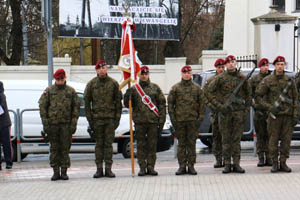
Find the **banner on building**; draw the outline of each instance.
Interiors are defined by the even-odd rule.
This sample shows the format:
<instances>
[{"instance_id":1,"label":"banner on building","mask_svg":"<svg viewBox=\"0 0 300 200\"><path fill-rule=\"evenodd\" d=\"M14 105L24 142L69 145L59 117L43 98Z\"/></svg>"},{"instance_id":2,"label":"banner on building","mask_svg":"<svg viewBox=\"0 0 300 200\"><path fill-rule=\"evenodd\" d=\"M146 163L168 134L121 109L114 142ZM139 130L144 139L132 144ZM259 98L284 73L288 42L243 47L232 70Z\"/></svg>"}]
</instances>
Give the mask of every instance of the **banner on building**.
<instances>
[{"instance_id":1,"label":"banner on building","mask_svg":"<svg viewBox=\"0 0 300 200\"><path fill-rule=\"evenodd\" d=\"M121 24L124 20L123 12L125 12L122 6L124 1L106 0L60 0L59 7L59 36L64 37L93 38L116 39L120 39L122 34L122 28ZM180 23L179 14L179 0L172 1L152 0L143 0L139 1L133 0L129 0L130 6L129 12L134 21L137 31L133 35L133 39L154 40L179 40Z\"/></svg>"}]
</instances>

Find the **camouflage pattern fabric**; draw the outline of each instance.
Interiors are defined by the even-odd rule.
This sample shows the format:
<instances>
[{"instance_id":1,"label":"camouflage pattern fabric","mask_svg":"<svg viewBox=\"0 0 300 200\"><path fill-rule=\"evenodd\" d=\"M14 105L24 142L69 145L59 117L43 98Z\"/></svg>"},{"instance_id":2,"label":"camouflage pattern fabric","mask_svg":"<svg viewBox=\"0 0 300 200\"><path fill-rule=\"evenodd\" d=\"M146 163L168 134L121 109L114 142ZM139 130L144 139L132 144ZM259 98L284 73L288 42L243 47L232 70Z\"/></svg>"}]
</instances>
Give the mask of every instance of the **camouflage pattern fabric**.
<instances>
[{"instance_id":1,"label":"camouflage pattern fabric","mask_svg":"<svg viewBox=\"0 0 300 200\"><path fill-rule=\"evenodd\" d=\"M195 152L197 135L197 131L204 116L204 98L203 93L200 87L195 83L191 80L183 80L175 85L171 88L168 97L168 110L170 117L172 123L175 128L178 141L178 153L177 153L179 165L182 167L186 165L193 165L196 161L196 156Z\"/></svg>"},{"instance_id":2,"label":"camouflage pattern fabric","mask_svg":"<svg viewBox=\"0 0 300 200\"><path fill-rule=\"evenodd\" d=\"M293 122L298 120L298 93L294 81L284 74L282 75L277 75L275 70L274 73L268 76L262 80L256 90L258 104L266 110L271 111L273 106L275 102L278 98L284 88L285 88L290 80L292 84L289 88L286 97L290 99L292 103L282 102L279 110L276 114L276 119L272 119L269 115L267 123L268 123L267 128L270 136L269 143L269 154L273 162L278 162L278 148L279 140L281 140L280 145L280 161L284 161L288 158L290 149L290 143L293 131Z\"/></svg>"},{"instance_id":3,"label":"camouflage pattern fabric","mask_svg":"<svg viewBox=\"0 0 300 200\"><path fill-rule=\"evenodd\" d=\"M216 78L217 74L215 74L215 75L209 78L206 82L203 88L203 91L205 99L205 104L211 109L210 118L210 122L212 129L213 136L212 152L216 158L216 160L222 160L222 136L219 130L218 121L218 114L215 110L215 108L208 98L209 98L208 91L208 85Z\"/></svg>"},{"instance_id":4,"label":"camouflage pattern fabric","mask_svg":"<svg viewBox=\"0 0 300 200\"><path fill-rule=\"evenodd\" d=\"M96 120L94 124L95 136L96 143L95 150L96 161L95 162L97 166L97 168L102 168L103 166L103 162L105 162L105 168L111 168L113 161L112 162L113 146L112 146L114 139L115 135L114 120L112 119L105 119L101 120Z\"/></svg>"},{"instance_id":5,"label":"camouflage pattern fabric","mask_svg":"<svg viewBox=\"0 0 300 200\"><path fill-rule=\"evenodd\" d=\"M135 137L137 141L137 157L140 168L154 168L156 161L157 140L158 128L157 124L146 123L143 123L139 124L135 124Z\"/></svg>"},{"instance_id":6,"label":"camouflage pattern fabric","mask_svg":"<svg viewBox=\"0 0 300 200\"><path fill-rule=\"evenodd\" d=\"M226 101L240 82L246 77L239 72L236 71L232 72L226 71L218 76L208 85L208 97L218 113L219 127L222 137L222 154L224 158L225 165L227 164L231 164L231 157L233 160L233 164L239 164L240 156L240 140L243 132L244 120L246 114L248 113L251 102L251 92L250 87L247 80L243 85L235 97L244 102L245 103L233 103L230 108L226 108L226 111L222 110L222 106Z\"/></svg>"},{"instance_id":7,"label":"camouflage pattern fabric","mask_svg":"<svg viewBox=\"0 0 300 200\"><path fill-rule=\"evenodd\" d=\"M39 100L40 114L43 124L44 130L48 135L50 143L50 163L51 167L70 167L69 150L71 146L71 140L74 130L76 130L77 122L79 116L80 110L80 101L75 91L72 87L65 85L52 85L46 89L42 95Z\"/></svg>"},{"instance_id":8,"label":"camouflage pattern fabric","mask_svg":"<svg viewBox=\"0 0 300 200\"><path fill-rule=\"evenodd\" d=\"M135 125L135 135L137 142L137 154L138 162L141 168L152 167L153 169L156 161L156 150L157 142L158 126L163 127L166 119L166 101L162 91L157 84L151 83L149 79L148 81L140 81L139 83L142 88L146 94L150 97L153 104L155 104L158 109L159 113L159 117L157 117L153 111L149 109L147 105L142 102L142 99L134 87L127 90L124 96L124 105L129 108L129 97L131 92L133 112L133 118Z\"/></svg>"},{"instance_id":9,"label":"camouflage pattern fabric","mask_svg":"<svg viewBox=\"0 0 300 200\"><path fill-rule=\"evenodd\" d=\"M256 133L257 139L256 145L257 153L259 159L264 159L265 154L268 158L269 153L268 148L269 140L269 136L267 130L267 118L268 116L267 111L260 107L256 100L256 94L255 92L257 87L262 80L264 78L269 75L272 71L268 71L268 73L264 74L260 73L253 77L249 81L252 93L252 98L254 99L254 103L252 105L255 111L254 118L254 125Z\"/></svg>"},{"instance_id":10,"label":"camouflage pattern fabric","mask_svg":"<svg viewBox=\"0 0 300 200\"><path fill-rule=\"evenodd\" d=\"M119 85L115 80L108 76L103 77L97 76L88 82L84 94L86 116L89 123L91 127L95 133L96 147L95 146L96 162L97 168L101 168L104 160L106 167L110 168L112 164L112 152L113 154L112 144L114 139L115 131L119 123L121 115L122 109L122 94L119 89Z\"/></svg>"}]
</instances>

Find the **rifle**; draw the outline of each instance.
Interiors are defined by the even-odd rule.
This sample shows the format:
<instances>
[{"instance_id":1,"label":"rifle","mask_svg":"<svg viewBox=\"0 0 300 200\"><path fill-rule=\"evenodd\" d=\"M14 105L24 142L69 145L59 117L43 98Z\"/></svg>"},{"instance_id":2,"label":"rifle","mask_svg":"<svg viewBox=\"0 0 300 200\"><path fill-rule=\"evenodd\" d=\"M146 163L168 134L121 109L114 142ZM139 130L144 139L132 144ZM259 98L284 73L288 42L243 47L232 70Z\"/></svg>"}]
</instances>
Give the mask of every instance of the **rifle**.
<instances>
[{"instance_id":1,"label":"rifle","mask_svg":"<svg viewBox=\"0 0 300 200\"><path fill-rule=\"evenodd\" d=\"M236 96L240 89L243 85L252 75L257 67L257 65L255 65L255 66L250 73L248 73L246 77L239 83L224 104L225 107L228 107L232 105L232 103L243 104L245 104L245 100L237 98Z\"/></svg>"},{"instance_id":2,"label":"rifle","mask_svg":"<svg viewBox=\"0 0 300 200\"><path fill-rule=\"evenodd\" d=\"M289 104L292 104L293 102L293 100L288 98L287 96L286 98L286 94L287 94L289 89L292 84L292 80L294 79L295 80L299 77L300 73L299 73L293 78L290 78L290 79L286 86L285 87L279 95L276 101L274 102L273 107L278 110L280 110L281 104L285 102ZM275 114L271 112L269 112L270 116L274 119L276 119L276 118Z\"/></svg>"}]
</instances>

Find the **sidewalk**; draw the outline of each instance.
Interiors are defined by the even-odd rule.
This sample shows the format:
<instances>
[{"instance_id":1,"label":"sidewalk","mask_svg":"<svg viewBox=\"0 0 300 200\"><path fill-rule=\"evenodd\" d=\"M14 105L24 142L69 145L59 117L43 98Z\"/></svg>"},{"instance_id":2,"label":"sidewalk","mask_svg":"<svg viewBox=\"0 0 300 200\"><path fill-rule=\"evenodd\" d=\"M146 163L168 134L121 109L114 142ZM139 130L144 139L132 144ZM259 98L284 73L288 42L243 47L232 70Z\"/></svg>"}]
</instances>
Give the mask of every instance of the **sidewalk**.
<instances>
[{"instance_id":1,"label":"sidewalk","mask_svg":"<svg viewBox=\"0 0 300 200\"><path fill-rule=\"evenodd\" d=\"M292 153L288 163L294 172L288 174L284 173L270 174L270 167L264 167L260 168L256 167L257 159L251 152L243 152L242 156L241 165L246 170L246 174L222 174L222 169L213 169L214 159L212 155L207 153L197 155L197 159L196 170L199 172L197 176L186 175L182 176L175 176L174 174L178 167L177 160L167 154L163 154L159 153L156 168L160 176L154 177L147 176L145 177L131 176L131 172L130 159L125 159L118 157L114 159L113 169L117 177L113 179L107 178L93 179L92 177L96 170L93 158L90 154L88 158L72 160L72 166L68 172L70 179L69 181L50 181L52 174L52 169L50 168L47 160L30 161L30 162L15 163L12 170L5 170L0 171L0 193L1 199L21 199L25 200L44 199L54 199L52 200L70 199L74 200L79 199L126 199L130 200L137 199L159 199L163 200L168 199L181 199L241 200L245 199L254 200L260 199L267 200L281 199L288 200L299 200L300 196L300 155L297 151ZM138 171L138 168L135 162L136 175Z\"/></svg>"}]
</instances>

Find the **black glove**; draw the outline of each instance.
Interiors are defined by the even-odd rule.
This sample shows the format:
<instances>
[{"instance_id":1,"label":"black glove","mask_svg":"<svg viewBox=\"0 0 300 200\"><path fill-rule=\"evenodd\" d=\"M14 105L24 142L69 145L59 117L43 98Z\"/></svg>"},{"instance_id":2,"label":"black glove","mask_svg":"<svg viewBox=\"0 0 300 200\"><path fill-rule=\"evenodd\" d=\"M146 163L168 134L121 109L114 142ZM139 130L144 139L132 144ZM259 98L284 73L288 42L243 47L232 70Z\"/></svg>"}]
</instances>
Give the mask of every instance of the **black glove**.
<instances>
[{"instance_id":1,"label":"black glove","mask_svg":"<svg viewBox=\"0 0 300 200\"><path fill-rule=\"evenodd\" d=\"M292 123L293 127L297 125L298 121L298 118L293 118L293 125Z\"/></svg>"},{"instance_id":2,"label":"black glove","mask_svg":"<svg viewBox=\"0 0 300 200\"><path fill-rule=\"evenodd\" d=\"M76 125L71 125L70 127L70 131L72 135L74 135L76 131L77 127Z\"/></svg>"},{"instance_id":3,"label":"black glove","mask_svg":"<svg viewBox=\"0 0 300 200\"><path fill-rule=\"evenodd\" d=\"M277 115L279 112L279 107L275 106L272 106L270 110L271 113L275 115Z\"/></svg>"},{"instance_id":4,"label":"black glove","mask_svg":"<svg viewBox=\"0 0 300 200\"><path fill-rule=\"evenodd\" d=\"M119 125L120 119L116 119L115 121L114 119L114 130L116 130L117 129Z\"/></svg>"},{"instance_id":5,"label":"black glove","mask_svg":"<svg viewBox=\"0 0 300 200\"><path fill-rule=\"evenodd\" d=\"M88 126L87 130L90 136L94 141L95 139L95 133L93 129L89 126Z\"/></svg>"},{"instance_id":6,"label":"black glove","mask_svg":"<svg viewBox=\"0 0 300 200\"><path fill-rule=\"evenodd\" d=\"M41 135L44 139L44 142L47 143L49 142L49 140L47 132L43 131L41 131Z\"/></svg>"}]
</instances>

